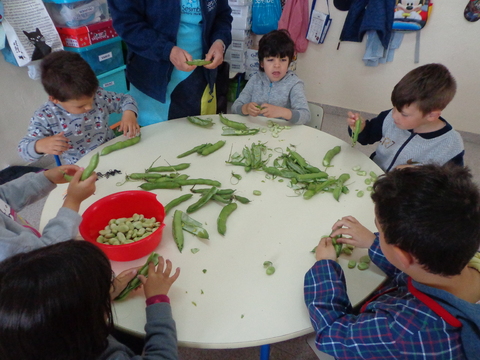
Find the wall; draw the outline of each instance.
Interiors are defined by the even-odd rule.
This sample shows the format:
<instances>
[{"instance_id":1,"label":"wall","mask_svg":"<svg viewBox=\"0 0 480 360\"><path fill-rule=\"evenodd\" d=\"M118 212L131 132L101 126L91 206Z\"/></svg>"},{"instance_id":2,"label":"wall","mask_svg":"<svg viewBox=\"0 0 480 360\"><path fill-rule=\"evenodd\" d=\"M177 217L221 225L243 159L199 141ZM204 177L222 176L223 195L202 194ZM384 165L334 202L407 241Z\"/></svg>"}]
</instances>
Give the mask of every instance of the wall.
<instances>
[{"instance_id":1,"label":"wall","mask_svg":"<svg viewBox=\"0 0 480 360\"><path fill-rule=\"evenodd\" d=\"M336 10L330 0L333 22L324 44L309 44L307 52L299 55L298 60L297 73L305 82L308 101L371 113L377 113L391 107L390 94L394 86L404 74L417 66L432 62L441 62L449 68L457 80L458 88L456 97L443 113L456 129L473 133L480 134L475 104L479 101L480 87L480 22L472 23L465 20L462 16L467 0L435 0L431 18L421 34L420 64L413 64L415 34L406 34L400 49L396 50L394 62L371 68L364 66L362 61L366 38L362 43L342 42L339 50L336 50L339 36L347 13ZM29 120L34 110L46 100L46 96L39 82L29 79L26 68L19 68L7 63L0 57L0 97L2 101L0 143L0 169L10 165L24 164L16 151L18 142L25 134Z\"/></svg>"},{"instance_id":2,"label":"wall","mask_svg":"<svg viewBox=\"0 0 480 360\"><path fill-rule=\"evenodd\" d=\"M366 35L362 43L342 42L338 51L337 45L347 12L339 11L330 3L332 23L324 44L309 43L306 53L299 54L296 74L304 80L308 101L371 113L378 113L391 107L390 96L394 85L410 70L421 65L434 62L445 64L457 80L457 94L442 115L458 130L480 134L480 129L476 104L479 100L480 88L480 22L467 22L463 14L467 1L453 0L435 0L430 18L425 28L421 32L420 63L414 64L415 33L405 34L401 47L395 53L394 61L374 67L368 67L363 64L362 58L365 51ZM321 2L326 0L317 0L317 10Z\"/></svg>"}]
</instances>

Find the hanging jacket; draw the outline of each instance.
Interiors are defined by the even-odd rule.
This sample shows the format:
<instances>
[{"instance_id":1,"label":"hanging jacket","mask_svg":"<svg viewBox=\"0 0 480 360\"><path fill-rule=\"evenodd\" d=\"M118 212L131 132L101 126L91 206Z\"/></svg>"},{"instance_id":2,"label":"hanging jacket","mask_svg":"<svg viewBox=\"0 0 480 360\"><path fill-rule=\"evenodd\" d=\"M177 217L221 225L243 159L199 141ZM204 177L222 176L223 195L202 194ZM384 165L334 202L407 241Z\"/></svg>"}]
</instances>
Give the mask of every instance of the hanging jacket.
<instances>
[{"instance_id":1,"label":"hanging jacket","mask_svg":"<svg viewBox=\"0 0 480 360\"><path fill-rule=\"evenodd\" d=\"M309 22L309 13L308 0L287 0L284 7L281 17L278 23L278 29L285 29L289 32L291 37L295 44L295 48L298 53L302 53L306 51L308 46L308 41L306 38Z\"/></svg>"},{"instance_id":2,"label":"hanging jacket","mask_svg":"<svg viewBox=\"0 0 480 360\"><path fill-rule=\"evenodd\" d=\"M355 0L352 4L346 18L340 37L340 41L345 41L362 42L364 34L370 30L376 30L384 48L387 49L392 31L395 5L395 0Z\"/></svg>"}]
</instances>

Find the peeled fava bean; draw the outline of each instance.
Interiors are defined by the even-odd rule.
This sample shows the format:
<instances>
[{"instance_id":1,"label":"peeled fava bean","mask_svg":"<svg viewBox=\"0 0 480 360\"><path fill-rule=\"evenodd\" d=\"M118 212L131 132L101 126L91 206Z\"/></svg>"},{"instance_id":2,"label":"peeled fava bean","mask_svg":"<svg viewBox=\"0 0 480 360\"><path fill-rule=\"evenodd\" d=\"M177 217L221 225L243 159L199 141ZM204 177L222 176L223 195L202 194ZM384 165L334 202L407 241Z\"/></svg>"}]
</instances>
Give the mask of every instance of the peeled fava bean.
<instances>
[{"instance_id":1,"label":"peeled fava bean","mask_svg":"<svg viewBox=\"0 0 480 360\"><path fill-rule=\"evenodd\" d=\"M132 243L140 240L151 234L161 226L161 222L157 221L155 217L149 218L145 218L143 214L134 214L128 218L111 219L106 227L99 231L99 235L97 238L97 242L107 245L120 245Z\"/></svg>"}]
</instances>

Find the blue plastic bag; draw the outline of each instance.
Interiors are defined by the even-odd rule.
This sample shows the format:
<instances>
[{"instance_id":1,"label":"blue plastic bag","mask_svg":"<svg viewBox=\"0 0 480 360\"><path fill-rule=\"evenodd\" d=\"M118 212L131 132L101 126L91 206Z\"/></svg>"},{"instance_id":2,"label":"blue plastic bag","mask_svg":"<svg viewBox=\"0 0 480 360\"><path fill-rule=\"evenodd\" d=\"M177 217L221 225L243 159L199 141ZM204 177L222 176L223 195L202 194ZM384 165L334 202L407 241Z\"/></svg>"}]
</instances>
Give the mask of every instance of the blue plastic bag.
<instances>
[{"instance_id":1,"label":"blue plastic bag","mask_svg":"<svg viewBox=\"0 0 480 360\"><path fill-rule=\"evenodd\" d=\"M255 34L262 35L267 33L278 28L278 22L281 16L282 10L280 0L253 0L252 15L252 30Z\"/></svg>"}]
</instances>

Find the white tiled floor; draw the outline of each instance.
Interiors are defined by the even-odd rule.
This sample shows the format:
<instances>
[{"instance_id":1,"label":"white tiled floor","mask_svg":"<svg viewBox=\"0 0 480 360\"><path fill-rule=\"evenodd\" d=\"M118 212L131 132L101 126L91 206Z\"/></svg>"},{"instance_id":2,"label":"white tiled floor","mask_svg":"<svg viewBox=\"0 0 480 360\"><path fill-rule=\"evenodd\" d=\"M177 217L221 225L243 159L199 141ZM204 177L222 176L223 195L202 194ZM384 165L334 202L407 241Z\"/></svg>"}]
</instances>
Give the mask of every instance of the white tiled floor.
<instances>
[{"instance_id":1,"label":"white tiled floor","mask_svg":"<svg viewBox=\"0 0 480 360\"><path fill-rule=\"evenodd\" d=\"M180 359L185 360L256 360L260 358L260 347L252 347L254 348L210 350L187 348L179 348ZM308 335L294 339L274 344L271 345L270 360L315 360L319 359L307 343ZM346 127L346 117L343 115L337 115L325 113L322 130L340 138L348 142L349 139ZM480 185L480 141L473 142L465 140L465 147L466 151L465 160L466 165L470 167L477 183ZM38 228L41 211L43 207L44 200L25 208L20 214ZM357 146L357 148L368 155L374 151L375 146ZM322 357L321 360L325 360L329 357ZM299 278L299 282L304 281Z\"/></svg>"}]
</instances>

